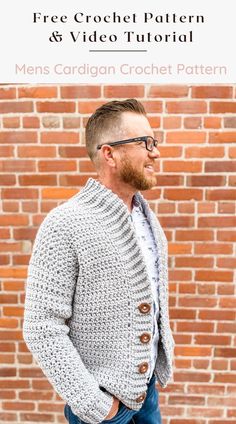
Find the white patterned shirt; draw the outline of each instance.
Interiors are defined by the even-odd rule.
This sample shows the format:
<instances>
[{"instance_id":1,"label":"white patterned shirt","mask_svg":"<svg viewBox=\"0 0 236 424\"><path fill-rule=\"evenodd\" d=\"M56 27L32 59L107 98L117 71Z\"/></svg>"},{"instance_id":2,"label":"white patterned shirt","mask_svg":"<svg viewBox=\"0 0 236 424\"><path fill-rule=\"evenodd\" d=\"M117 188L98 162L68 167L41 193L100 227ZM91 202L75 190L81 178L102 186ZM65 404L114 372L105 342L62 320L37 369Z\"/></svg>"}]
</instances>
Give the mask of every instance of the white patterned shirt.
<instances>
[{"instance_id":1,"label":"white patterned shirt","mask_svg":"<svg viewBox=\"0 0 236 424\"><path fill-rule=\"evenodd\" d=\"M158 269L157 265L158 259L158 255L157 248L151 227L147 218L142 209L141 204L133 201L133 207L130 216L133 223L138 241L145 261L150 282L151 282L151 288L153 296L153 333L151 343L151 354L149 371L148 375L148 379L150 379L153 373L158 353L158 349L159 331L158 327L159 307L157 285L158 287Z\"/></svg>"}]
</instances>

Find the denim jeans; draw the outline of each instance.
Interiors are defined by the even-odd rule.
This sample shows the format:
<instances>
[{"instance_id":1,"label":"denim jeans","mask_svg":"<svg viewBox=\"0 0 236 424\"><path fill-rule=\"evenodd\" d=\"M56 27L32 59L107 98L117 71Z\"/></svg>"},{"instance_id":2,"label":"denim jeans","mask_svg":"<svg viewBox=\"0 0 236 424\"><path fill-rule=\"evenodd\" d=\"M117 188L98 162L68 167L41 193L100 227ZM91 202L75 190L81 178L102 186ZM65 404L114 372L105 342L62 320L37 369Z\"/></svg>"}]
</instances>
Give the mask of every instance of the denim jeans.
<instances>
[{"instance_id":1,"label":"denim jeans","mask_svg":"<svg viewBox=\"0 0 236 424\"><path fill-rule=\"evenodd\" d=\"M158 392L155 386L156 377L153 375L148 385L147 395L143 404L140 410L136 411L128 408L120 401L118 412L112 419L104 420L100 424L160 424L162 423L158 400ZM87 424L74 414L68 404L66 404L64 411L65 416L69 424Z\"/></svg>"}]
</instances>

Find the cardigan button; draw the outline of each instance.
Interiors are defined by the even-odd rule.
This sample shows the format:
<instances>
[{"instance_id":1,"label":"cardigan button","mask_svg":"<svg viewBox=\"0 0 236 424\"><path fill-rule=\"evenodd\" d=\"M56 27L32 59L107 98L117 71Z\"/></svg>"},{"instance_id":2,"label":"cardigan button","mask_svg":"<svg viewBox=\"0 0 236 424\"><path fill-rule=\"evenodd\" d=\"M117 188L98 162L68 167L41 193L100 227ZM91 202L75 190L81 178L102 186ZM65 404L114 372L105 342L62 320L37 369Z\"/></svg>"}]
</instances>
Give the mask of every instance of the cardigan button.
<instances>
[{"instance_id":1,"label":"cardigan button","mask_svg":"<svg viewBox=\"0 0 236 424\"><path fill-rule=\"evenodd\" d=\"M150 312L151 306L151 305L147 303L143 303L139 305L138 308L141 313L145 314L149 312Z\"/></svg>"},{"instance_id":2,"label":"cardigan button","mask_svg":"<svg viewBox=\"0 0 236 424\"><path fill-rule=\"evenodd\" d=\"M149 363L145 362L141 364L140 363L138 370L139 368L139 372L142 374L147 372L148 368L148 364Z\"/></svg>"},{"instance_id":3,"label":"cardigan button","mask_svg":"<svg viewBox=\"0 0 236 424\"><path fill-rule=\"evenodd\" d=\"M148 333L143 333L140 337L140 341L143 343L148 343L150 341L151 337L152 336Z\"/></svg>"},{"instance_id":4,"label":"cardigan button","mask_svg":"<svg viewBox=\"0 0 236 424\"><path fill-rule=\"evenodd\" d=\"M143 401L146 397L146 393L144 393L141 395L137 398L136 397L136 402L139 403L143 402Z\"/></svg>"}]
</instances>

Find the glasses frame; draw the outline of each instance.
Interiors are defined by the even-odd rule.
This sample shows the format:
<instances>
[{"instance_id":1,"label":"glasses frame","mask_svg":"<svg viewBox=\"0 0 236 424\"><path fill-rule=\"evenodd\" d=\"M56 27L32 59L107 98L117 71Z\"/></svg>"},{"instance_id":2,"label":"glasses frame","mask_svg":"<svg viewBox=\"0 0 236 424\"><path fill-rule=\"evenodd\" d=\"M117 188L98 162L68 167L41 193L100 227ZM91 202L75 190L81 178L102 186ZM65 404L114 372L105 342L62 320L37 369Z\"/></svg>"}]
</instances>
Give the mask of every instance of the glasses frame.
<instances>
[{"instance_id":1,"label":"glasses frame","mask_svg":"<svg viewBox=\"0 0 236 424\"><path fill-rule=\"evenodd\" d=\"M141 141L145 142L145 146L148 151L152 152L154 148L158 146L159 141L155 139L151 136L140 136L142 137L138 137L124 140L112 142L110 143L104 143L97 146L97 150L101 149L101 147L105 145L114 146L118 145L127 144L134 142ZM153 142L153 148L151 151L147 146L148 138L151 138Z\"/></svg>"}]
</instances>

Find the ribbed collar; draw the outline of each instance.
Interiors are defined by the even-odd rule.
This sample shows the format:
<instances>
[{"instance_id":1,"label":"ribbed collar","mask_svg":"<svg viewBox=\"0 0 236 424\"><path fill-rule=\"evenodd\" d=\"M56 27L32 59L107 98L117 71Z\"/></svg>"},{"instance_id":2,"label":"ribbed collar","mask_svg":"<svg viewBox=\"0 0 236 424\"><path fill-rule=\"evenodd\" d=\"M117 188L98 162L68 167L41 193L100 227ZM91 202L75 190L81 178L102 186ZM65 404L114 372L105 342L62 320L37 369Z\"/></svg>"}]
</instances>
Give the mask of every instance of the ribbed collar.
<instances>
[{"instance_id":1,"label":"ribbed collar","mask_svg":"<svg viewBox=\"0 0 236 424\"><path fill-rule=\"evenodd\" d=\"M90 204L96 204L97 207L101 207L105 209L117 206L122 209L123 213L130 214L128 207L120 197L110 189L105 186L100 182L92 178L89 178L86 184L82 189L79 194L79 198L85 203ZM133 203L138 206L142 205L146 212L149 208L147 202L138 190L133 197Z\"/></svg>"}]
</instances>

